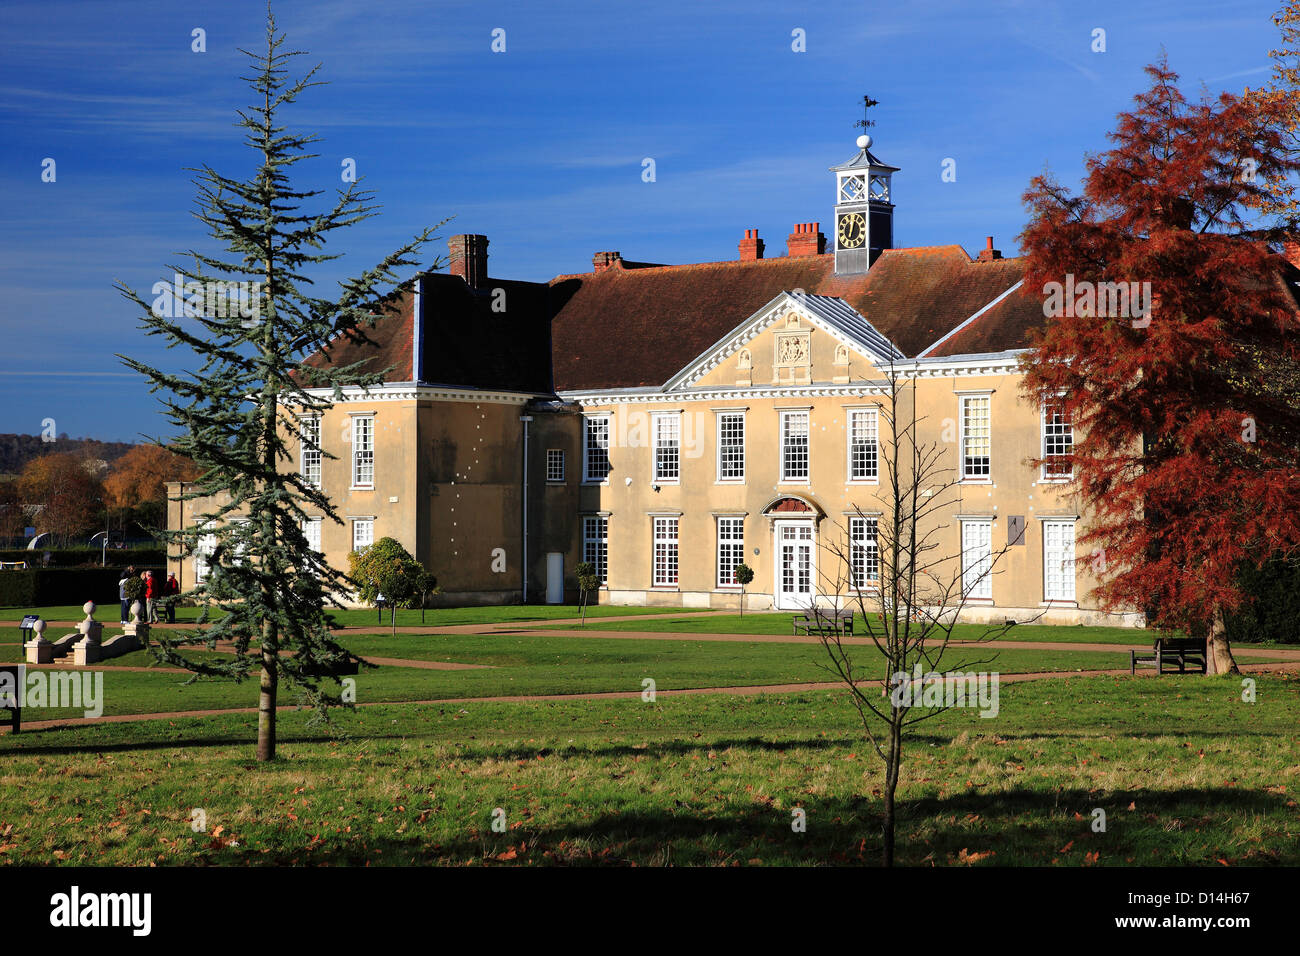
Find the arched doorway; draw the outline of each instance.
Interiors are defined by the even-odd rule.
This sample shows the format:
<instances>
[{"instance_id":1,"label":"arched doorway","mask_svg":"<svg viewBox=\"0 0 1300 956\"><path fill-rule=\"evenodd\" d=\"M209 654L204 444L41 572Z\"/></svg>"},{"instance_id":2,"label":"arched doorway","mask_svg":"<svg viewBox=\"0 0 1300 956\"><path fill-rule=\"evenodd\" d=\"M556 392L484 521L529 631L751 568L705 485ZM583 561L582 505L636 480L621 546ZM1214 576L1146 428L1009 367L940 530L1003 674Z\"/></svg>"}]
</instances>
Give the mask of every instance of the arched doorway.
<instances>
[{"instance_id":1,"label":"arched doorway","mask_svg":"<svg viewBox=\"0 0 1300 956\"><path fill-rule=\"evenodd\" d=\"M774 580L773 584L774 606L782 610L806 610L815 603L817 591L817 526L825 513L807 498L793 495L784 495L772 501L762 512L772 522Z\"/></svg>"}]
</instances>

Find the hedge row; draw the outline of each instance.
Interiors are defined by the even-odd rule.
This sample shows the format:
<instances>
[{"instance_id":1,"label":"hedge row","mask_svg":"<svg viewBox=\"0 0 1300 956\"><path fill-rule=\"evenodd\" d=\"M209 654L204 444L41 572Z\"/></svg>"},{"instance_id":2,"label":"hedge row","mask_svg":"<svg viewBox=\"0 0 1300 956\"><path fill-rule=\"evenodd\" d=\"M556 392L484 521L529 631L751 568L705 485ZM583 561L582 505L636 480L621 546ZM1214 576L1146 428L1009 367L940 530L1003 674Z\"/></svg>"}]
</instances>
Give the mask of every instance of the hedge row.
<instances>
[{"instance_id":1,"label":"hedge row","mask_svg":"<svg viewBox=\"0 0 1300 956\"><path fill-rule=\"evenodd\" d=\"M113 568L46 568L26 571L0 571L0 606L19 610L52 605L80 605L90 599L103 608L115 608L118 603L118 584L122 570ZM156 574L160 567L154 567Z\"/></svg>"},{"instance_id":2,"label":"hedge row","mask_svg":"<svg viewBox=\"0 0 1300 956\"><path fill-rule=\"evenodd\" d=\"M162 567L165 563L165 551L157 548L128 550L109 550L105 553L99 549L50 549L50 567L99 566L101 561L106 558L106 567L120 568L133 565L140 569L152 566ZM24 549L2 549L0 553L0 561L26 561L30 567L41 567L44 559L45 549L28 550Z\"/></svg>"},{"instance_id":3,"label":"hedge row","mask_svg":"<svg viewBox=\"0 0 1300 956\"><path fill-rule=\"evenodd\" d=\"M1287 643L1300 643L1300 561L1272 560L1258 570L1249 568L1241 574L1241 586L1255 599L1224 620L1230 642L1253 643L1272 640Z\"/></svg>"}]
</instances>

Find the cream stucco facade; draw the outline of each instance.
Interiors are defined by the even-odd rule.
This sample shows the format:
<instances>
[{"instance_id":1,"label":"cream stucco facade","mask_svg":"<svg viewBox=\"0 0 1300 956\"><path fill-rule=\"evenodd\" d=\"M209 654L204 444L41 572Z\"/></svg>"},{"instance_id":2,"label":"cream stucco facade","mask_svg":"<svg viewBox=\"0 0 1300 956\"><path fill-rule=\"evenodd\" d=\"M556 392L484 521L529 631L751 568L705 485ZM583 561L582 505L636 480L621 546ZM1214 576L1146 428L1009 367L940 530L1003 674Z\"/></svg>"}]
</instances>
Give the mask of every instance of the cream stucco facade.
<instances>
[{"instance_id":1,"label":"cream stucco facade","mask_svg":"<svg viewBox=\"0 0 1300 956\"><path fill-rule=\"evenodd\" d=\"M887 533L889 416L882 406L891 381L903 384L905 422L914 411L919 442L932 443L944 467L925 527L964 594L965 619L1139 624L1138 614L1105 614L1093 599L1094 573L1105 560L1080 546L1089 517L1079 512L1066 471L1074 437L1070 423L1022 392L1018 358L1043 320L1042 304L1023 293L1023 267L988 244L974 259L958 245L893 249L892 173L862 136L852 160L834 167L835 243L828 249L818 223L796 223L784 256L767 258L757 229L746 230L737 261L668 266L628 261L610 250L593 255L592 270L536 284L490 277L486 236L466 234L449 239L450 274L421 273L394 294L394 317L364 345L342 336L310 361L386 369L382 387L349 391L308 428L300 468L327 493L343 523L321 520L307 537L336 568L347 569L349 552L387 535L397 539L438 577L447 605L576 599L576 564L596 563L603 578L600 602L733 609L742 599L731 570L742 559L756 574L745 592L746 608L791 610L872 593L875 532ZM192 525L205 503L172 504L169 526ZM171 562L184 584L201 571L201 555Z\"/></svg>"},{"instance_id":2,"label":"cream stucco facade","mask_svg":"<svg viewBox=\"0 0 1300 956\"><path fill-rule=\"evenodd\" d=\"M1032 463L1048 451L1043 408L1022 394L1016 353L892 360L888 341L825 319L825 301L783 293L663 386L538 394L393 384L350 392L318 417L319 466L305 456L297 465L318 479L343 521L322 520L315 540L332 565L346 569L348 551L384 536L393 536L438 576L445 604L507 603L576 594L575 564L585 559L601 565L605 580L598 601L620 604L736 609L742 597L729 568L741 558L756 574L745 592L746 609L795 610L810 604L852 606L859 590L870 596L874 584L845 561L863 517L882 521L890 509L888 377L899 382L903 423L915 412L919 440L941 455L944 506L929 525L953 575L978 577L984 554L994 564L964 599L963 620L1139 624L1136 615L1104 614L1091 599L1093 557L1076 544L1087 525L1072 499L1070 483ZM173 505L172 527L192 523L204 501ZM174 559L171 569L190 584L202 557ZM560 565L564 588L549 580ZM964 477L970 460L981 474Z\"/></svg>"},{"instance_id":3,"label":"cream stucco facade","mask_svg":"<svg viewBox=\"0 0 1300 956\"><path fill-rule=\"evenodd\" d=\"M741 519L744 559L756 576L745 592L746 609L793 609L811 603L854 607L855 590L846 562L851 518L888 514L891 495L888 471L878 459L888 451L888 375L899 382L903 424L910 419L913 394L919 441L934 444L948 474L936 476L950 505L931 522L940 552L951 555L952 574L976 558L963 543L963 524L985 525L992 564L987 598L966 597L963 620L1037 619L1045 623L1139 623L1135 615L1105 615L1090 599L1095 558L1076 545L1086 526L1071 496L1071 484L1031 463L1044 455L1044 410L1022 395L1016 354L884 362L807 317L796 297L786 297L665 389L592 391L565 395L598 430L608 421L608 476L583 475L578 510L606 518L609 560L604 600L621 604L724 608L739 607L740 587L720 582L720 546L734 547L735 519ZM987 401L988 475L962 478L963 398ZM850 416L866 412L875 426L877 467L853 473ZM733 422L743 420L743 480L724 477L721 458L723 419ZM672 529L675 518L677 581L656 583L655 527ZM784 421L793 416L807 423L806 466L786 475ZM676 478L656 473L656 428L679 434L680 460ZM788 587L792 554L785 542L808 542L809 590Z\"/></svg>"}]
</instances>

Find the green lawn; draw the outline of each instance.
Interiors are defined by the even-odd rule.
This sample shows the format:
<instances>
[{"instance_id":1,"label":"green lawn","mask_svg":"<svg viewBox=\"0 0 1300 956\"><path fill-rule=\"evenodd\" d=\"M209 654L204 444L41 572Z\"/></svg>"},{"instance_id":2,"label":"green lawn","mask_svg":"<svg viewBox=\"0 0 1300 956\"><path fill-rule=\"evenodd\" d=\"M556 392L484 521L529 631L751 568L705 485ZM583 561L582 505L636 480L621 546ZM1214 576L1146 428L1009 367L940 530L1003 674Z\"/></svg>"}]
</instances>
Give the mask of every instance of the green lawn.
<instances>
[{"instance_id":1,"label":"green lawn","mask_svg":"<svg viewBox=\"0 0 1300 956\"><path fill-rule=\"evenodd\" d=\"M718 633L791 636L793 614L789 612L759 612L742 615L730 614L716 614L703 617L680 616L680 609L674 609L679 615L646 621L596 620L585 625L589 630L697 633ZM1070 625L1021 624L1006 629L970 624L958 624L953 631L953 640L982 640L994 633L1002 640L1059 643L1098 643L1151 646L1155 632L1134 628ZM1274 649L1283 648L1300 649L1300 645L1267 642L1237 645L1246 648ZM572 629L573 625L540 625L544 628ZM858 625L855 629L858 636L865 636L865 629Z\"/></svg>"},{"instance_id":2,"label":"green lawn","mask_svg":"<svg viewBox=\"0 0 1300 956\"><path fill-rule=\"evenodd\" d=\"M486 669L443 671L387 665L362 669L355 683L357 702L431 700L447 698L624 692L641 692L643 679L651 678L659 690L833 681L834 676L825 669L825 653L818 645L696 641L682 641L482 635L456 635L395 638L378 635L348 637L343 643L359 655L482 664ZM104 662L104 713L110 715L250 707L257 703L256 681L238 684L204 678L189 684L187 674L125 672L112 661ZM978 649L944 658L945 669L974 669L1004 673L1119 668L1127 665L1126 655L1098 653ZM81 716L79 709L27 708L23 714L26 721ZM150 652L139 651L115 660L144 668L152 664ZM18 646L0 648L9 660L18 660ZM291 694L281 701L290 705L296 700Z\"/></svg>"},{"instance_id":3,"label":"green lawn","mask_svg":"<svg viewBox=\"0 0 1300 956\"><path fill-rule=\"evenodd\" d=\"M833 681L824 649L819 644L675 639L602 638L596 630L589 638L535 633L521 634L347 634L340 643L362 657L483 665L481 670L436 670L386 664L361 670L355 680L356 700L367 703L473 697L639 692L646 677L663 690ZM104 712L109 715L251 707L257 702L255 681L241 684L205 678L189 682L189 675L160 670L154 673L127 671L126 667L161 668L150 651L136 651L94 666L105 671ZM950 648L942 662L943 670L975 670L1005 673L1072 671L1127 668L1129 655L1121 651L1004 648L987 645ZM18 628L0 629L0 662L22 661ZM27 708L27 721L80 716L80 709ZM877 657L875 647L863 646L852 652L865 665ZM224 655L200 648L185 651L198 658L229 659ZM282 703L295 703L290 695Z\"/></svg>"},{"instance_id":4,"label":"green lawn","mask_svg":"<svg viewBox=\"0 0 1300 956\"><path fill-rule=\"evenodd\" d=\"M842 693L818 692L746 698L718 696L542 703L373 707L338 715L329 729L311 729L299 713L281 719L280 761L265 766L252 761L255 715L90 726L0 737L0 862L28 864L121 865L220 864L874 864L878 858L881 769ZM1124 677L1031 682L1003 687L999 717L985 720L972 710L950 710L918 725L906 747L900 796L899 859L908 865L1300 865L1300 823L1295 794L1300 782L1300 680L1260 677L1257 704L1242 703L1239 682L1221 678L1135 679ZM792 832L791 809L806 811L807 832ZM505 811L506 833L490 829L495 807ZM1091 829L1097 809L1106 813L1105 832ZM196 807L204 813L202 833L192 827Z\"/></svg>"},{"instance_id":5,"label":"green lawn","mask_svg":"<svg viewBox=\"0 0 1300 956\"><path fill-rule=\"evenodd\" d=\"M441 626L542 621L580 617L581 609L575 605L509 605L503 606L428 609L424 613L424 625ZM12 607L0 609L0 620L12 619L15 623L28 614L38 614L46 620L81 621L85 616L81 606L64 605L35 608ZM692 614L691 609L673 608L654 608L602 605L587 608L587 619L637 615L673 614L679 616ZM364 626L376 624L378 613L375 609L353 609L331 612L337 622L344 626ZM120 609L115 604L98 606L94 617L110 628L116 626ZM397 613L397 626L421 626L421 610L399 609ZM196 620L200 609L193 607L177 607L177 621L186 622ZM383 613L383 624L390 624L390 612Z\"/></svg>"}]
</instances>

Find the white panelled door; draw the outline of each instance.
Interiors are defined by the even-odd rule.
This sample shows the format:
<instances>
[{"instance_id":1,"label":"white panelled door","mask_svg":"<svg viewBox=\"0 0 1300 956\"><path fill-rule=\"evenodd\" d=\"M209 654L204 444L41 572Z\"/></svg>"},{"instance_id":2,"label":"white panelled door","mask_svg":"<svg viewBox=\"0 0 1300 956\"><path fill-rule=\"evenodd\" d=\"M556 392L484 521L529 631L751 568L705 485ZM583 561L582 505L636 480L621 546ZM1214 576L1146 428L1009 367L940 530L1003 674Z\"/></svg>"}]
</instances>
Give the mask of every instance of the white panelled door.
<instances>
[{"instance_id":1,"label":"white panelled door","mask_svg":"<svg viewBox=\"0 0 1300 956\"><path fill-rule=\"evenodd\" d=\"M815 596L814 580L815 564L813 526L810 520L794 522L776 522L774 530L776 545L776 575L775 592L777 609L798 610L809 608Z\"/></svg>"},{"instance_id":2,"label":"white panelled door","mask_svg":"<svg viewBox=\"0 0 1300 956\"><path fill-rule=\"evenodd\" d=\"M992 522L988 520L963 520L961 524L962 544L963 590L968 598L992 599Z\"/></svg>"}]
</instances>

